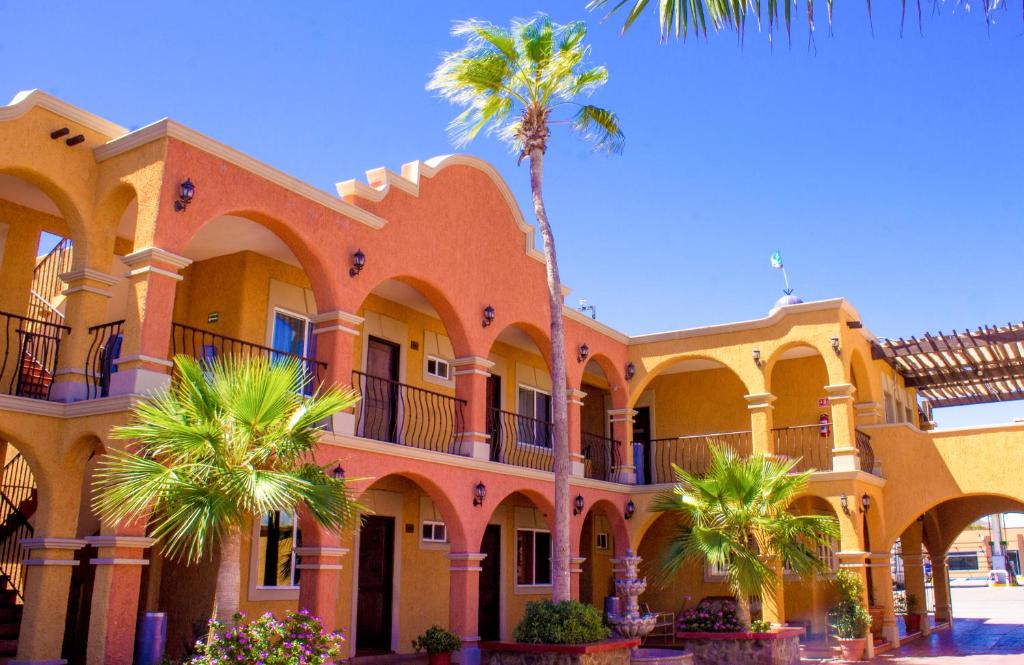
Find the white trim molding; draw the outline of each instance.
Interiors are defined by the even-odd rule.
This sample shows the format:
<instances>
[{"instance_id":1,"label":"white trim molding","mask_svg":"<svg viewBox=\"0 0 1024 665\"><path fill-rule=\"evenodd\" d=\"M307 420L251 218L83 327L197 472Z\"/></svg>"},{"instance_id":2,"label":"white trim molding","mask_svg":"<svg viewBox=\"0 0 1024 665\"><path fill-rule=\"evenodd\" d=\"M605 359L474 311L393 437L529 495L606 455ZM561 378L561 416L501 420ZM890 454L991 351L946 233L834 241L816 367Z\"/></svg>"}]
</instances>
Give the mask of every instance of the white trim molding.
<instances>
[{"instance_id":1,"label":"white trim molding","mask_svg":"<svg viewBox=\"0 0 1024 665\"><path fill-rule=\"evenodd\" d=\"M125 128L91 113L85 111L38 89L32 89L19 92L7 106L0 106L0 121L7 121L16 119L36 107L43 108L67 119L72 122L110 138L122 136L129 131Z\"/></svg>"},{"instance_id":2,"label":"white trim molding","mask_svg":"<svg viewBox=\"0 0 1024 665\"><path fill-rule=\"evenodd\" d=\"M156 543L156 539L149 537L142 536L106 535L88 536L83 539L87 544L97 548L126 548L145 549L151 547Z\"/></svg>"},{"instance_id":3,"label":"white trim molding","mask_svg":"<svg viewBox=\"0 0 1024 665\"><path fill-rule=\"evenodd\" d=\"M140 264L162 263L180 269L187 267L194 261L186 257L175 254L161 248L150 246L126 255L120 259L124 264L130 267Z\"/></svg>"}]
</instances>

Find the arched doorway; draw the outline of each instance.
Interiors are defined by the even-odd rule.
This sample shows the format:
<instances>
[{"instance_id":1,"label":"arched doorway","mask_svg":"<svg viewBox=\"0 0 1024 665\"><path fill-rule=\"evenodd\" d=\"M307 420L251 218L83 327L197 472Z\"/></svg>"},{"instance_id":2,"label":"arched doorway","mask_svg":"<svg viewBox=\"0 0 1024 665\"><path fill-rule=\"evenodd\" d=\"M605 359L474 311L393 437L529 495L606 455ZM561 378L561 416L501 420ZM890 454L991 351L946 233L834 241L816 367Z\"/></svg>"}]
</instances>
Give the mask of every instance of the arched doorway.
<instances>
[{"instance_id":1,"label":"arched doorway","mask_svg":"<svg viewBox=\"0 0 1024 665\"><path fill-rule=\"evenodd\" d=\"M783 348L769 362L767 380L768 391L777 397L773 404L773 432L776 453L800 460L796 471L832 469L833 434L831 424L831 412L825 388L829 383L828 371L822 355L815 347L799 343Z\"/></svg>"},{"instance_id":2,"label":"arched doorway","mask_svg":"<svg viewBox=\"0 0 1024 665\"><path fill-rule=\"evenodd\" d=\"M604 368L612 366L606 357L598 356L588 360L583 372L580 389L584 394L580 411L580 435L585 477L599 480L615 481L617 472L628 455L623 441L615 437L609 415L611 409L621 407L625 400L625 390L616 377Z\"/></svg>"},{"instance_id":3,"label":"arched doorway","mask_svg":"<svg viewBox=\"0 0 1024 665\"><path fill-rule=\"evenodd\" d=\"M579 555L582 559L579 585L580 601L591 604L603 613L605 597L615 595L613 580L615 576L613 560L623 555L628 547L628 535L623 515L617 507L607 500L601 500L592 505L587 512L580 530Z\"/></svg>"}]
</instances>

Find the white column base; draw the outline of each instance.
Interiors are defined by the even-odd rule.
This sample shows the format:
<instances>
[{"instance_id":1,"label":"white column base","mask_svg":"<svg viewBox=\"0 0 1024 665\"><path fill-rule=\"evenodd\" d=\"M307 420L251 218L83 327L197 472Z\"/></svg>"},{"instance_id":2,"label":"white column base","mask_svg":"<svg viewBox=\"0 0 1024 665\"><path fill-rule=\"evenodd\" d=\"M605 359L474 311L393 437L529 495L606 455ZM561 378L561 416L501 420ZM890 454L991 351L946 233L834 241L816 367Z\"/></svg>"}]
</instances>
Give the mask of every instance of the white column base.
<instances>
[{"instance_id":1,"label":"white column base","mask_svg":"<svg viewBox=\"0 0 1024 665\"><path fill-rule=\"evenodd\" d=\"M579 477L581 478L585 476L585 466L584 462L580 461L571 461L571 468L570 472L572 477Z\"/></svg>"},{"instance_id":2,"label":"white column base","mask_svg":"<svg viewBox=\"0 0 1024 665\"><path fill-rule=\"evenodd\" d=\"M860 460L857 448L839 448L833 449L832 453L833 471L855 471L860 470Z\"/></svg>"},{"instance_id":3,"label":"white column base","mask_svg":"<svg viewBox=\"0 0 1024 665\"><path fill-rule=\"evenodd\" d=\"M349 412L343 411L334 414L331 418L331 427L334 434L342 436L355 436L355 414Z\"/></svg>"},{"instance_id":4,"label":"white column base","mask_svg":"<svg viewBox=\"0 0 1024 665\"><path fill-rule=\"evenodd\" d=\"M110 396L131 394L142 395L153 393L168 388L171 382L171 376L167 373L144 369L124 369L112 374L110 382Z\"/></svg>"}]
</instances>

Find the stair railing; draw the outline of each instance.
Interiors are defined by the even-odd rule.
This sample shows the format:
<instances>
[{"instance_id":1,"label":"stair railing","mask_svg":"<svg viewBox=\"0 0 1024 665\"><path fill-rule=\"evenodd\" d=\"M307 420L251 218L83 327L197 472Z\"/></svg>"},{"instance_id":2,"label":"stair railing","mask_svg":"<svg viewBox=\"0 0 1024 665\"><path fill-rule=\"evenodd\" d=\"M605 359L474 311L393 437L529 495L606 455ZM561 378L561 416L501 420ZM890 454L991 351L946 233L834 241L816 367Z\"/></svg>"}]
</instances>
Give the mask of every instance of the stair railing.
<instances>
[{"instance_id":1,"label":"stair railing","mask_svg":"<svg viewBox=\"0 0 1024 665\"><path fill-rule=\"evenodd\" d=\"M2 480L0 484L0 572L20 599L24 600L25 568L23 562L28 557L28 551L22 546L21 541L34 535L34 530L29 521L31 515L25 513L29 506L34 506L37 496L35 479L25 458L19 452L4 466Z\"/></svg>"},{"instance_id":2,"label":"stair railing","mask_svg":"<svg viewBox=\"0 0 1024 665\"><path fill-rule=\"evenodd\" d=\"M40 319L52 324L61 324L65 316L52 304L67 286L60 276L70 270L73 258L72 243L71 238L62 238L36 265L33 271L33 275L28 312L29 318Z\"/></svg>"}]
</instances>

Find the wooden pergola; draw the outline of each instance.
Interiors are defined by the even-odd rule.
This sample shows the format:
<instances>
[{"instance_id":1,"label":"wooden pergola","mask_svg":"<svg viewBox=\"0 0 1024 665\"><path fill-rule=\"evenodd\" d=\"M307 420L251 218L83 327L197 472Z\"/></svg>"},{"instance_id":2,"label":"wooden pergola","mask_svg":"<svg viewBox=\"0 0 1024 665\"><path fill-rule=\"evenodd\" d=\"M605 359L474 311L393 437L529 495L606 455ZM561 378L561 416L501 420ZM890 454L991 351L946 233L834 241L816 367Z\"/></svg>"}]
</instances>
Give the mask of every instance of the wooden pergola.
<instances>
[{"instance_id":1,"label":"wooden pergola","mask_svg":"<svg viewBox=\"0 0 1024 665\"><path fill-rule=\"evenodd\" d=\"M920 396L933 407L940 407L997 402L1024 399L1024 323L1016 324L1011 323L1004 326L985 326L973 331L931 334L926 332L921 339L886 339L872 345L872 358L885 360L903 376L907 387L915 388Z\"/></svg>"}]
</instances>

